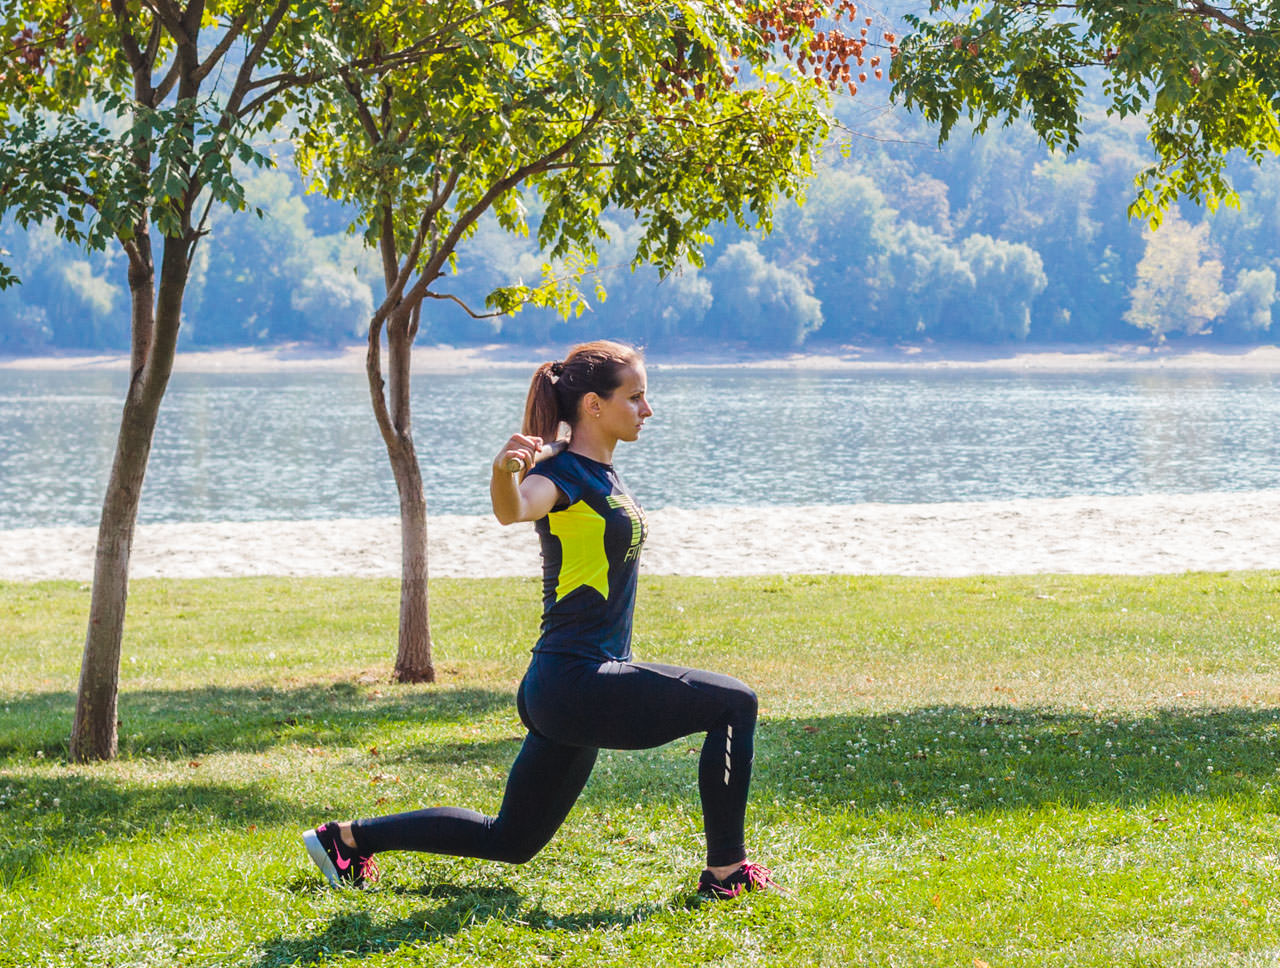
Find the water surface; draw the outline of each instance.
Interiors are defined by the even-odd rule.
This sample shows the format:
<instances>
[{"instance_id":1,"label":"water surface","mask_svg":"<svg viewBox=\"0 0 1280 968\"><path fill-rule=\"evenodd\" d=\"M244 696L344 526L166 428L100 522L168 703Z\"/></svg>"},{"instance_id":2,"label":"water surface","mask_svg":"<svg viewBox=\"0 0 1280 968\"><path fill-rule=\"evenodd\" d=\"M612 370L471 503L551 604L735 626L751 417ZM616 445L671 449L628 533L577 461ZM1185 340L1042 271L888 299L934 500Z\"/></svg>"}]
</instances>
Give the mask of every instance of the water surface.
<instances>
[{"instance_id":1,"label":"water surface","mask_svg":"<svg viewBox=\"0 0 1280 968\"><path fill-rule=\"evenodd\" d=\"M620 446L615 462L645 506L935 502L1280 488L1280 395L1274 375L1137 371L1063 374L954 371L812 372L743 370L705 371L654 367L648 376L655 413L638 444ZM332 518L396 515L395 489L362 374L178 374L174 376L163 407L141 505L142 522ZM118 425L126 374L0 371L0 528L97 524ZM504 373L419 376L414 387L414 429L431 513L487 514L488 465L501 443L519 426L528 376Z\"/></svg>"}]
</instances>

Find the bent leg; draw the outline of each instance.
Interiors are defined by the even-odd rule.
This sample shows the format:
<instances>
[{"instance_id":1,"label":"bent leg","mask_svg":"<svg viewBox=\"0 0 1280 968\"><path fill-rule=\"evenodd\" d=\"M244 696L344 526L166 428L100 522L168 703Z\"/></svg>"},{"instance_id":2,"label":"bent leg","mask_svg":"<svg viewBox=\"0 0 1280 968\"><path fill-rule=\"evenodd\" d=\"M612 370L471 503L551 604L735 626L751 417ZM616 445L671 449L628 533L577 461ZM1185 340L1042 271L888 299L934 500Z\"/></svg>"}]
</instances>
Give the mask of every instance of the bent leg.
<instances>
[{"instance_id":1,"label":"bent leg","mask_svg":"<svg viewBox=\"0 0 1280 968\"><path fill-rule=\"evenodd\" d=\"M577 662L561 666L554 675L538 674L525 701L539 732L567 742L589 742L594 746L619 749L652 748L690 734L706 732L699 765L699 789L703 809L709 866L725 866L746 859L744 826L754 747L754 734L758 703L754 692L739 680L718 673L652 663L618 662L595 664ZM571 701L562 701L561 693L573 696Z\"/></svg>"},{"instance_id":2,"label":"bent leg","mask_svg":"<svg viewBox=\"0 0 1280 968\"><path fill-rule=\"evenodd\" d=\"M745 814L754 757L754 736L758 707L756 694L738 680L716 673L659 666L649 667L668 675L676 674L680 682L691 689L699 701L691 704L704 715L711 715L699 761L699 788L707 847L707 865L711 868L736 864L746 859L745 834ZM712 715L708 707L719 707Z\"/></svg>"},{"instance_id":3,"label":"bent leg","mask_svg":"<svg viewBox=\"0 0 1280 968\"><path fill-rule=\"evenodd\" d=\"M531 733L526 738L510 772L500 812L493 819L475 811L452 807L437 807L353 822L352 832L359 850L370 853L392 850L410 850L519 863L529 860L547 843L561 825L586 784L597 755L596 748L568 746Z\"/></svg>"}]
</instances>

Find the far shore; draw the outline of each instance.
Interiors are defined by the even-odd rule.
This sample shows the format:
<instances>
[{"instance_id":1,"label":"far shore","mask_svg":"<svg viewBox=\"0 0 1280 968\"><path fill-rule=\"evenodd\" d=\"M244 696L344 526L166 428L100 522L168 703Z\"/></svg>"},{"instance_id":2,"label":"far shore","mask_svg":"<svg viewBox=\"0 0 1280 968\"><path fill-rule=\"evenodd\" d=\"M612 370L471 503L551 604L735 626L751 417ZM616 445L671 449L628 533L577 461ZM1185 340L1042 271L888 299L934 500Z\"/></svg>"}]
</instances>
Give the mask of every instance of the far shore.
<instances>
[{"instance_id":1,"label":"far shore","mask_svg":"<svg viewBox=\"0 0 1280 968\"><path fill-rule=\"evenodd\" d=\"M955 344L824 346L793 353L758 351L739 346L692 346L674 351L646 350L650 368L741 368L832 371L911 369L1064 372L1094 372L1115 369L1280 373L1280 346L1216 347L1116 343L1088 345L1056 344L1002 346ZM200 373L327 372L364 373L366 352L364 343L333 347L298 344L283 344L269 347L179 351L175 361L175 372ZM425 344L414 348L414 370L419 373L455 373L507 369L525 371L548 359L557 358L567 350L563 345L543 348L501 344L461 347ZM0 370L51 371L127 371L130 357L127 353L67 352L41 356L0 356Z\"/></svg>"}]
</instances>

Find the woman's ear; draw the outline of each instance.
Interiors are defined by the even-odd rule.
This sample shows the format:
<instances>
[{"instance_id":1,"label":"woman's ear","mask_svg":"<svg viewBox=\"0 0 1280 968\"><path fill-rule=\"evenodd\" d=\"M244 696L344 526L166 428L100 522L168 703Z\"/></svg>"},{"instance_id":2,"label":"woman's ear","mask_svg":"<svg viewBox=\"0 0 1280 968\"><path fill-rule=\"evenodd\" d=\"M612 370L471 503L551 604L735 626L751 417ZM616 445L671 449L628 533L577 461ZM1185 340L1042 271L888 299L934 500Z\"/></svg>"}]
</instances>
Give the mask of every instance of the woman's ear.
<instances>
[{"instance_id":1,"label":"woman's ear","mask_svg":"<svg viewBox=\"0 0 1280 968\"><path fill-rule=\"evenodd\" d=\"M593 391L588 391L581 399L581 412L584 417L599 417L601 409L601 397Z\"/></svg>"}]
</instances>

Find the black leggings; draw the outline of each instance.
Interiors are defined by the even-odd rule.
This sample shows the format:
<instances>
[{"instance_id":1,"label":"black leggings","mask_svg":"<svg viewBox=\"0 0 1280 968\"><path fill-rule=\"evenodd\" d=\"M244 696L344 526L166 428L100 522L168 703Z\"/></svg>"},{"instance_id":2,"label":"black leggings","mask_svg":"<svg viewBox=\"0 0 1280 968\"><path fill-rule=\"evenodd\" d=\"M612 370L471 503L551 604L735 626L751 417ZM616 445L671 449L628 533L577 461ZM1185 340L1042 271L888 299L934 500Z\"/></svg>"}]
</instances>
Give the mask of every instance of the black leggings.
<instances>
[{"instance_id":1,"label":"black leggings","mask_svg":"<svg viewBox=\"0 0 1280 968\"><path fill-rule=\"evenodd\" d=\"M592 660L557 654L536 654L516 694L519 714L529 731L511 769L500 811L494 818L463 808L437 807L353 822L352 832L361 851L411 850L522 863L536 855L561 825L587 782L599 749L650 749L692 733L706 732L699 765L699 786L704 818L708 866L726 866L745 860L744 817L750 781L757 702L754 692L738 680L716 673L649 663Z\"/></svg>"}]
</instances>

